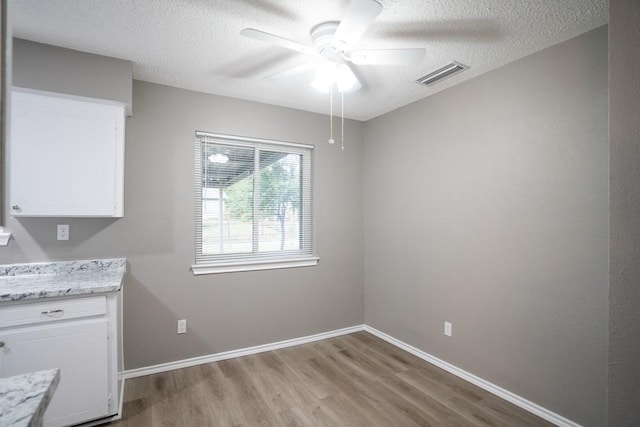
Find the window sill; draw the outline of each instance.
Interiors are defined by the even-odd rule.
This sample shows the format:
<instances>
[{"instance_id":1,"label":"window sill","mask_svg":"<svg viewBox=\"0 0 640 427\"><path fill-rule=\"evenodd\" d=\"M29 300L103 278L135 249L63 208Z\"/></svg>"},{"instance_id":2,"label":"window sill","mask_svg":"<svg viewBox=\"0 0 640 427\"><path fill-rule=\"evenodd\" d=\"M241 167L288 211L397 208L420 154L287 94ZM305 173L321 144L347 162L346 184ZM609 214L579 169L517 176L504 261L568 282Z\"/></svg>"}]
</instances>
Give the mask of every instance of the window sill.
<instances>
[{"instance_id":1,"label":"window sill","mask_svg":"<svg viewBox=\"0 0 640 427\"><path fill-rule=\"evenodd\" d=\"M265 270L289 268L315 266L319 261L319 257L309 257L307 258L299 258L275 260L263 260L207 264L192 265L191 268L193 275L199 275L225 273Z\"/></svg>"}]
</instances>

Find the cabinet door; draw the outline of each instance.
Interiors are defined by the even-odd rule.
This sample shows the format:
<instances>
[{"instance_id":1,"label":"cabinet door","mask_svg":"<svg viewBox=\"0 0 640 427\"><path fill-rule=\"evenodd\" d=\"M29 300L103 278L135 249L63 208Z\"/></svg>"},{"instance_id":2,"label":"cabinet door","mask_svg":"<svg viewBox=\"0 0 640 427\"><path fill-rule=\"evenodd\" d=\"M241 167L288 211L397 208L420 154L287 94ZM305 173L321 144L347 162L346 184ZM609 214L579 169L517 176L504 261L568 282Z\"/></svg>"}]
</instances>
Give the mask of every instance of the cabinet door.
<instances>
[{"instance_id":1,"label":"cabinet door","mask_svg":"<svg viewBox=\"0 0 640 427\"><path fill-rule=\"evenodd\" d=\"M10 376L40 370L55 368L60 368L60 380L59 385L45 414L44 425L48 427L70 425L109 415L109 400L107 319L95 319L70 322L60 322L38 327L18 328L0 331L0 340L5 343L2 353L4 376Z\"/></svg>"},{"instance_id":2,"label":"cabinet door","mask_svg":"<svg viewBox=\"0 0 640 427\"><path fill-rule=\"evenodd\" d=\"M15 91L12 94L11 123L11 137L9 141L10 211L14 216L43 216L82 217L101 216L105 217L122 216L124 148L124 106Z\"/></svg>"}]
</instances>

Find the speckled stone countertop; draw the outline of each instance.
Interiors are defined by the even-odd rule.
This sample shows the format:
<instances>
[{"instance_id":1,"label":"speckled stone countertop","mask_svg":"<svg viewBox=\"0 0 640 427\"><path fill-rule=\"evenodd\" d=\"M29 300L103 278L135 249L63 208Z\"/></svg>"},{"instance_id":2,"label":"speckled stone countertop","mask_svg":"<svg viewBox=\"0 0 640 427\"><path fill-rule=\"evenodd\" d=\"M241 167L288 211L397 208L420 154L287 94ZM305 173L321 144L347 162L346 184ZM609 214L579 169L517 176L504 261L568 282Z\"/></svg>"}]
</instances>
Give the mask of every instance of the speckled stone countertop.
<instances>
[{"instance_id":1,"label":"speckled stone countertop","mask_svg":"<svg viewBox=\"0 0 640 427\"><path fill-rule=\"evenodd\" d=\"M4 378L0 378L0 426L25 427L41 426L45 411L59 382L59 369L52 369Z\"/></svg>"},{"instance_id":2,"label":"speckled stone countertop","mask_svg":"<svg viewBox=\"0 0 640 427\"><path fill-rule=\"evenodd\" d=\"M122 258L110 259L35 263L0 265L0 303L56 297L75 296L106 292L113 292L121 290L126 268L126 259Z\"/></svg>"}]
</instances>

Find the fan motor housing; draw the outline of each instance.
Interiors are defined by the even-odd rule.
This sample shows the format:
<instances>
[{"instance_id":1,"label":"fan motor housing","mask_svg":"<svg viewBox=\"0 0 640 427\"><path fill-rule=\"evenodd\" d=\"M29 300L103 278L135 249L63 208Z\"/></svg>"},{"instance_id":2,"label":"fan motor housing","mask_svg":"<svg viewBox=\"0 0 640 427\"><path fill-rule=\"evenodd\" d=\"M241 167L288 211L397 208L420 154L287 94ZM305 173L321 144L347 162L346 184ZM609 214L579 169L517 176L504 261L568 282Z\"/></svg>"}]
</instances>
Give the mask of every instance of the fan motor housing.
<instances>
[{"instance_id":1,"label":"fan motor housing","mask_svg":"<svg viewBox=\"0 0 640 427\"><path fill-rule=\"evenodd\" d=\"M312 41L319 51L321 53L331 47L332 51L341 50L334 36L340 22L338 21L326 21L318 24L311 28L310 33Z\"/></svg>"}]
</instances>

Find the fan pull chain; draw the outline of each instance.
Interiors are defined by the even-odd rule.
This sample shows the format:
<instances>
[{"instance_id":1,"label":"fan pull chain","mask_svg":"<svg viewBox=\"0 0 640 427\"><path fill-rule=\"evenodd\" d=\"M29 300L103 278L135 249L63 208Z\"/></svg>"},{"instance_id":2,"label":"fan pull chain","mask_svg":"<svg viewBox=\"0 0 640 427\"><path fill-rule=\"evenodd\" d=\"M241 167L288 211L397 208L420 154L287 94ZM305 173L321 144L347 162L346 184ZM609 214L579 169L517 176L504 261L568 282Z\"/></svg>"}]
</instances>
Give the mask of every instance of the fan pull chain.
<instances>
[{"instance_id":1,"label":"fan pull chain","mask_svg":"<svg viewBox=\"0 0 640 427\"><path fill-rule=\"evenodd\" d=\"M333 138L333 85L331 85L330 90L330 138L328 141L331 145L335 142Z\"/></svg>"},{"instance_id":2,"label":"fan pull chain","mask_svg":"<svg viewBox=\"0 0 640 427\"><path fill-rule=\"evenodd\" d=\"M341 91L341 142L342 146L341 147L342 151L344 151L344 92Z\"/></svg>"}]
</instances>

